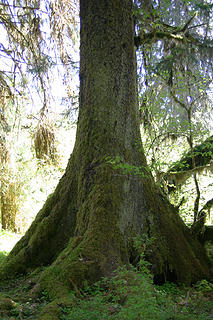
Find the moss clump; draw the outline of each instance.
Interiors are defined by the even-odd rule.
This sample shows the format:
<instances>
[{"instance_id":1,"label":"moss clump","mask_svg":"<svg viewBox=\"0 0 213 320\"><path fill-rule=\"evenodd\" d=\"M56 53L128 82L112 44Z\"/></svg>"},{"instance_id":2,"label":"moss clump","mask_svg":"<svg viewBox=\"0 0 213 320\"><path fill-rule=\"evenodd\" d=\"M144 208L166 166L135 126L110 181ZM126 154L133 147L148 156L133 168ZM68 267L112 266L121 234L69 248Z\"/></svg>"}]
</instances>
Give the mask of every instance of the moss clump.
<instances>
[{"instance_id":1,"label":"moss clump","mask_svg":"<svg viewBox=\"0 0 213 320\"><path fill-rule=\"evenodd\" d=\"M209 137L205 141L198 145L194 147L193 152L194 159L195 163L195 166L198 167L204 166L211 162L213 159L213 136ZM192 155L190 150L185 156L184 156L177 162L172 165L168 172L180 172L189 170L193 169L192 162Z\"/></svg>"}]
</instances>

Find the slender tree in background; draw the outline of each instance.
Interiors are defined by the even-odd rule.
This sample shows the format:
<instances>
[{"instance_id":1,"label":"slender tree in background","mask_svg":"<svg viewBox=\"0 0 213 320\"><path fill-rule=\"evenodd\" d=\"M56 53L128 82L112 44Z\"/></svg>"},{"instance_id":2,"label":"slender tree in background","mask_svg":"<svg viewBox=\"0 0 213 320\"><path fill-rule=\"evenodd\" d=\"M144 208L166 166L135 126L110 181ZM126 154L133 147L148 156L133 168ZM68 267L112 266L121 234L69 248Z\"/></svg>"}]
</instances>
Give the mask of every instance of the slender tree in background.
<instances>
[{"instance_id":1,"label":"slender tree in background","mask_svg":"<svg viewBox=\"0 0 213 320\"><path fill-rule=\"evenodd\" d=\"M15 138L16 129L14 125L14 116L12 113L13 97L10 88L7 83L4 79L0 77L1 88L0 89L0 156L0 207L1 219L0 217L2 228L5 230L9 230L15 232L18 230L16 221L17 215L19 211L19 202L20 182L15 171L14 166L13 152L11 150L11 141L14 136Z\"/></svg>"},{"instance_id":2,"label":"slender tree in background","mask_svg":"<svg viewBox=\"0 0 213 320\"><path fill-rule=\"evenodd\" d=\"M1 278L11 277L18 273L26 273L40 266L47 266L40 276L39 285L40 290L46 290L51 298L68 294L71 287L78 287L95 281L102 276L111 274L118 266L137 262L138 253L134 249L134 237L146 234L152 241L145 251L146 257L152 264L152 270L156 281L174 280L188 284L202 278L209 277L211 273L211 266L204 250L197 240L193 238L173 207L166 199L155 185L144 156L140 135L138 112L135 53L134 44L134 27L131 0L81 0L80 5L81 28L80 99L78 126L75 146L66 170L55 191L48 199L24 237L18 242L1 267Z\"/></svg>"}]
</instances>

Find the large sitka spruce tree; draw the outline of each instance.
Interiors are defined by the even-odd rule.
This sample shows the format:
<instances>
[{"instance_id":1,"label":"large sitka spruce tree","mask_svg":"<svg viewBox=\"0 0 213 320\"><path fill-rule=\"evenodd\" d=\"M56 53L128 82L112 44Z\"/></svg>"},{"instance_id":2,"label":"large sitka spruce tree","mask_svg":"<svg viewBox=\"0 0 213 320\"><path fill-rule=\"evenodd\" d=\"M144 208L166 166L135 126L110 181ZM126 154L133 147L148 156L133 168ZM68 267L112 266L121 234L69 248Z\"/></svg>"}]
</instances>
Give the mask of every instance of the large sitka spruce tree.
<instances>
[{"instance_id":1,"label":"large sitka spruce tree","mask_svg":"<svg viewBox=\"0 0 213 320\"><path fill-rule=\"evenodd\" d=\"M102 276L111 274L118 266L131 263L136 263L138 254L134 248L134 238L146 234L151 240L146 248L146 257L151 263L151 269L157 281L174 280L188 284L202 278L210 276L210 264L201 245L192 237L173 206L167 201L155 185L146 163L141 142L138 115L136 69L134 41L134 29L131 0L80 0L81 29L80 64L80 98L79 115L75 146L66 170L55 191L47 200L44 206L25 235L16 245L1 268L1 278L11 277L18 273L28 273L41 266L47 266L40 274L39 287L53 297L64 295L73 287L78 287L97 280Z\"/></svg>"}]
</instances>

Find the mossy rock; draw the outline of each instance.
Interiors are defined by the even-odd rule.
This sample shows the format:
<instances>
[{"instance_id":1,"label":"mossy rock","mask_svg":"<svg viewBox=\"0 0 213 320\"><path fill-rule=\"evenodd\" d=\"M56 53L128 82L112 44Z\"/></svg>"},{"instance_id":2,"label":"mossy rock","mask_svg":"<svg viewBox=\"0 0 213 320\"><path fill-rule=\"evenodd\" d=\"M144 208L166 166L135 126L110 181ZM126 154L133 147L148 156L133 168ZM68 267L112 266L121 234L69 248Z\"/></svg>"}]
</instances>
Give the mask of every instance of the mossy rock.
<instances>
[{"instance_id":1,"label":"mossy rock","mask_svg":"<svg viewBox=\"0 0 213 320\"><path fill-rule=\"evenodd\" d=\"M2 295L0 295L0 311L8 311L13 309L17 307L17 303L14 302L11 298L4 296L2 298Z\"/></svg>"},{"instance_id":2,"label":"mossy rock","mask_svg":"<svg viewBox=\"0 0 213 320\"><path fill-rule=\"evenodd\" d=\"M0 293L0 319L12 319L14 318L10 318L11 313L17 310L18 312L19 308L19 305L15 302L9 297L5 295Z\"/></svg>"},{"instance_id":3,"label":"mossy rock","mask_svg":"<svg viewBox=\"0 0 213 320\"><path fill-rule=\"evenodd\" d=\"M38 320L58 320L66 310L75 306L77 300L75 296L70 294L60 298L56 299L48 304L46 306L41 312L39 315Z\"/></svg>"}]
</instances>

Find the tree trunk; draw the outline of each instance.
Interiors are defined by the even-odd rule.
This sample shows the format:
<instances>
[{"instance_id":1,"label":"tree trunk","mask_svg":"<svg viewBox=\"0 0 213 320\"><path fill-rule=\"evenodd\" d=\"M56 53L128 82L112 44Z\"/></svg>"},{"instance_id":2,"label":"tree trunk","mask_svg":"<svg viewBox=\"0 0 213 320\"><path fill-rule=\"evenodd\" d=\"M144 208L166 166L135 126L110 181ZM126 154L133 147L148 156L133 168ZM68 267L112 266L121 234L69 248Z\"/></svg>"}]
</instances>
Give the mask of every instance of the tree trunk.
<instances>
[{"instance_id":1,"label":"tree trunk","mask_svg":"<svg viewBox=\"0 0 213 320\"><path fill-rule=\"evenodd\" d=\"M40 283L41 289L46 291L53 297L64 295L72 288L96 281L102 276L110 275L118 266L134 261L137 255L133 247L134 236L146 234L152 239L151 244L146 251L147 258L152 264L152 270L156 280L175 280L190 283L210 275L209 262L202 247L198 241L194 240L174 209L162 195L155 185L147 167L141 143L138 117L136 67L134 47L134 31L131 0L81 0L80 8L81 22L81 39L80 100L78 126L75 146L66 170L55 191L48 199L24 237L17 244L8 257L1 270L1 277L28 272L41 265L49 265L41 274Z\"/></svg>"},{"instance_id":2,"label":"tree trunk","mask_svg":"<svg viewBox=\"0 0 213 320\"><path fill-rule=\"evenodd\" d=\"M18 212L17 199L16 186L15 182L13 182L7 181L10 179L6 179L6 181L3 177L0 182L0 201L1 221L1 226L3 230L9 230L7 231L17 232L17 230L16 217Z\"/></svg>"},{"instance_id":3,"label":"tree trunk","mask_svg":"<svg viewBox=\"0 0 213 320\"><path fill-rule=\"evenodd\" d=\"M4 140L0 138L0 194L0 216L1 228L4 230L8 230L13 232L17 232L18 227L16 223L16 217L19 211L18 204L19 203L18 199L19 195L17 191L19 187L14 179L12 179L13 173L10 167L10 154L8 150L7 146Z\"/></svg>"}]
</instances>

